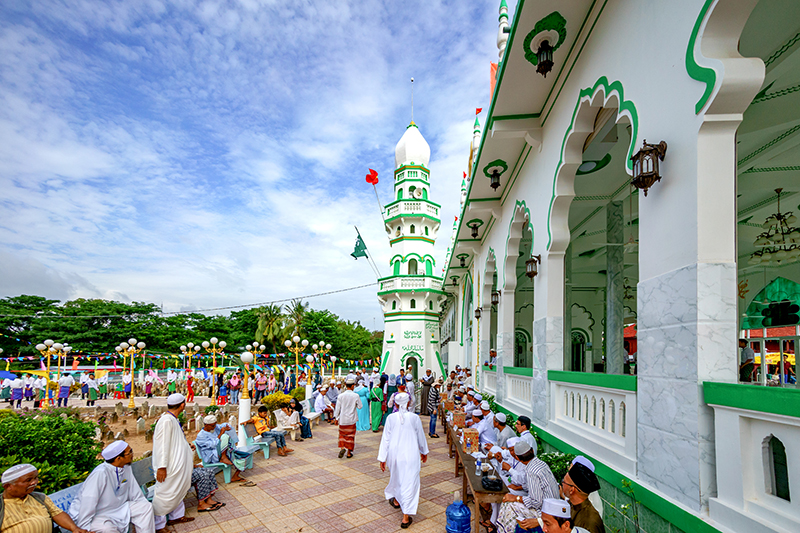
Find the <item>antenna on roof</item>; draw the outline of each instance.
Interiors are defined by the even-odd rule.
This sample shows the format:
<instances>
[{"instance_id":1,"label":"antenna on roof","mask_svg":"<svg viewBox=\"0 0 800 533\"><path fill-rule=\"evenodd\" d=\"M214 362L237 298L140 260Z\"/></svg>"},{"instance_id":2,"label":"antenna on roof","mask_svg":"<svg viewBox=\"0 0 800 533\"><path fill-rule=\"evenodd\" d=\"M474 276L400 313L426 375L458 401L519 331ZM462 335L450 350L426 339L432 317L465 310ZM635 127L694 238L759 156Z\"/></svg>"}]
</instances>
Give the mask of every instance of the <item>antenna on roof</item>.
<instances>
[{"instance_id":1,"label":"antenna on roof","mask_svg":"<svg viewBox=\"0 0 800 533\"><path fill-rule=\"evenodd\" d=\"M412 124L414 123L413 110L414 103L413 98L413 87L414 79L412 76L411 81L411 120Z\"/></svg>"}]
</instances>

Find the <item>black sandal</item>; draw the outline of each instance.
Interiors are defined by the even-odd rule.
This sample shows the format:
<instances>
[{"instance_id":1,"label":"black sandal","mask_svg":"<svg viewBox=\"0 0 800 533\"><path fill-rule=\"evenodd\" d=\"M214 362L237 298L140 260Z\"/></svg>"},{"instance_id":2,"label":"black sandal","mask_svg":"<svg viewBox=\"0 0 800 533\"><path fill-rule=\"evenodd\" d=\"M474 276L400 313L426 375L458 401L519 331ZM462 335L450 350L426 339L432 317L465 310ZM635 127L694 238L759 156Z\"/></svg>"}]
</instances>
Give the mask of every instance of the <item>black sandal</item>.
<instances>
[{"instance_id":1,"label":"black sandal","mask_svg":"<svg viewBox=\"0 0 800 533\"><path fill-rule=\"evenodd\" d=\"M388 500L390 505L394 508L399 509L402 507L400 505L395 498L392 498Z\"/></svg>"},{"instance_id":2,"label":"black sandal","mask_svg":"<svg viewBox=\"0 0 800 533\"><path fill-rule=\"evenodd\" d=\"M400 527L403 529L405 529L409 528L413 521L413 519L410 515L409 517L409 521L406 523L405 523L401 521Z\"/></svg>"}]
</instances>

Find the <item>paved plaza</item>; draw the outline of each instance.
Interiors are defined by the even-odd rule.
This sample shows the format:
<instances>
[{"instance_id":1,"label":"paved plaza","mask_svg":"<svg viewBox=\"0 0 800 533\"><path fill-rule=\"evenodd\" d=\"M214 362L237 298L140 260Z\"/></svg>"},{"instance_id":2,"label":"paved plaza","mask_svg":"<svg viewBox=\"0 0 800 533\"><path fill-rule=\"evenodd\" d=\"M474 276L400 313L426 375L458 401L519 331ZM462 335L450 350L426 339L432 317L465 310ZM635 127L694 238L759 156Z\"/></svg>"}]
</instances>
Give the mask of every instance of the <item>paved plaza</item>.
<instances>
[{"instance_id":1,"label":"paved plaza","mask_svg":"<svg viewBox=\"0 0 800 533\"><path fill-rule=\"evenodd\" d=\"M287 457L279 457L273 446L269 460L265 460L261 451L256 456L254 468L244 473L258 487L242 487L236 484L225 485L221 473L217 477L220 487L214 498L227 504L220 511L198 514L194 490L186 499L187 515L197 518L192 523L174 525L175 533L223 533L352 532L382 533L400 531L401 512L392 508L384 498L384 489L388 482L390 472L382 473L376 458L382 433L358 432L354 458L338 459L338 428L324 422L313 428L313 439L302 442L286 441L296 451ZM453 492L460 489L460 479L453 476L453 461L448 458L447 445L443 438L428 440L430 451L427 463L422 465L420 502L418 511L410 530L420 532L443 531L445 526L445 509L453 499ZM422 417L423 425L427 428L428 417Z\"/></svg>"}]
</instances>

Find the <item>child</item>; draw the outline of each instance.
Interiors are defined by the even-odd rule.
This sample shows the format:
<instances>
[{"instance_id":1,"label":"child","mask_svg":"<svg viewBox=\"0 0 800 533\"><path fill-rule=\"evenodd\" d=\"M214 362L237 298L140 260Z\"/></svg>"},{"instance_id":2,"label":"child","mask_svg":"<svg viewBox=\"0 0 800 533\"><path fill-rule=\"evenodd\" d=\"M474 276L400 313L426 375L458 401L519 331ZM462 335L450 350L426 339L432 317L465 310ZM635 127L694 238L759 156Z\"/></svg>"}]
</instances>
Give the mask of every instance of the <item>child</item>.
<instances>
[{"instance_id":1,"label":"child","mask_svg":"<svg viewBox=\"0 0 800 533\"><path fill-rule=\"evenodd\" d=\"M270 421L269 411L265 405L258 408L258 415L246 421L241 422L241 426L249 423L253 423L256 430L260 435L253 440L260 440L265 437L273 437L275 440L279 456L285 456L295 450L287 448L284 431L272 431L273 426Z\"/></svg>"},{"instance_id":2,"label":"child","mask_svg":"<svg viewBox=\"0 0 800 533\"><path fill-rule=\"evenodd\" d=\"M87 387L87 406L94 406L95 402L98 398L98 390L99 388L97 382L95 381L95 377L94 373L90 373L86 379L84 383Z\"/></svg>"},{"instance_id":3,"label":"child","mask_svg":"<svg viewBox=\"0 0 800 533\"><path fill-rule=\"evenodd\" d=\"M289 428L297 430L301 430L301 436L295 439L296 442L300 442L304 440L302 436L302 429L299 414L291 409L291 408L285 405L281 407L281 412L277 414L278 421L283 428Z\"/></svg>"},{"instance_id":4,"label":"child","mask_svg":"<svg viewBox=\"0 0 800 533\"><path fill-rule=\"evenodd\" d=\"M228 391L227 387L223 384L220 388L218 392L218 397L217 401L218 405L225 405L229 402L227 402Z\"/></svg>"}]
</instances>

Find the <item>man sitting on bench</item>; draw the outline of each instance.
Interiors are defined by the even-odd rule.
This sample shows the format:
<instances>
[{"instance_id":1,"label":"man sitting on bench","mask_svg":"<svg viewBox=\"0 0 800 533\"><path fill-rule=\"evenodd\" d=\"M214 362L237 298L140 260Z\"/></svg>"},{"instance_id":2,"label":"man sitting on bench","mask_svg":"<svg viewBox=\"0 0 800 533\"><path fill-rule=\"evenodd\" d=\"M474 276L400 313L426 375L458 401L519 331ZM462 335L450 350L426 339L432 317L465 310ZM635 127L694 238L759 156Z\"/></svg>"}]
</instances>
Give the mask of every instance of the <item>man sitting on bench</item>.
<instances>
[{"instance_id":1,"label":"man sitting on bench","mask_svg":"<svg viewBox=\"0 0 800 533\"><path fill-rule=\"evenodd\" d=\"M196 439L197 451L205 463L221 463L232 465L234 472L230 482L241 482L242 486L253 487L254 483L244 478L241 474L246 468L247 460L253 453L235 449L235 445L238 439L229 424L217 424L217 417L211 413L203 419L204 427L198 434Z\"/></svg>"},{"instance_id":2,"label":"man sitting on bench","mask_svg":"<svg viewBox=\"0 0 800 533\"><path fill-rule=\"evenodd\" d=\"M285 431L272 431L275 426L271 424L268 407L262 405L258 409L258 415L246 421L241 422L241 426L249 423L253 423L256 430L260 435L253 440L260 440L266 437L271 437L275 440L279 456L284 456L294 451L286 446Z\"/></svg>"}]
</instances>

